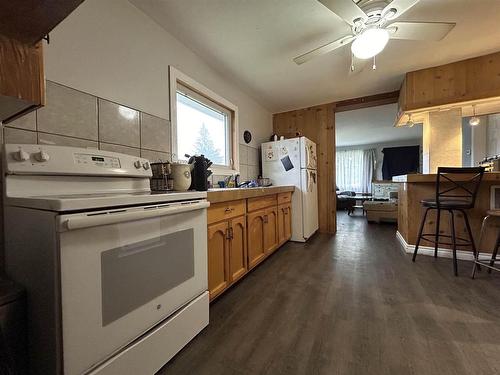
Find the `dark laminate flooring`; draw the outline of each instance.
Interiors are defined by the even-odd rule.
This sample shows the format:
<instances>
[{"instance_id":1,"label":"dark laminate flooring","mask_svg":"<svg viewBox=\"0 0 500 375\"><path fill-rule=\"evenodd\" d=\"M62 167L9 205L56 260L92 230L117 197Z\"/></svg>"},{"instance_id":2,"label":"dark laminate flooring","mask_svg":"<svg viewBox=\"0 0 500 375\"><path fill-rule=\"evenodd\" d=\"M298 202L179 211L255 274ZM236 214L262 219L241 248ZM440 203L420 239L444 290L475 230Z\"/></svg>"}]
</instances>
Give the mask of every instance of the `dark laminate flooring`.
<instances>
[{"instance_id":1,"label":"dark laminate flooring","mask_svg":"<svg viewBox=\"0 0 500 375\"><path fill-rule=\"evenodd\" d=\"M306 244L288 243L243 280L210 306L210 325L161 370L157 375L192 374L395 374L454 374L500 374L500 273L489 275L483 270L475 281L470 279L471 262L459 263L459 278L453 276L451 260L420 256L414 265L409 256L402 253L395 237L395 226L368 224L362 216L349 217L340 213L337 236L317 235Z\"/></svg>"}]
</instances>

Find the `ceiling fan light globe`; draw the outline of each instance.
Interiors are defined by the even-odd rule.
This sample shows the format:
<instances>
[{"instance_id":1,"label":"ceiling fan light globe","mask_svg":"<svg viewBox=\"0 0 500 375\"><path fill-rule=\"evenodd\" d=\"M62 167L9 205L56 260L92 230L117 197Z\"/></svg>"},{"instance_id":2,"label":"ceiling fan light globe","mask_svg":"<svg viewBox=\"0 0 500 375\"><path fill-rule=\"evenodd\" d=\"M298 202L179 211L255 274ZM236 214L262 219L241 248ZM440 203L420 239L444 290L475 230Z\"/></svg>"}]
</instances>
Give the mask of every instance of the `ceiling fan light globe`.
<instances>
[{"instance_id":1,"label":"ceiling fan light globe","mask_svg":"<svg viewBox=\"0 0 500 375\"><path fill-rule=\"evenodd\" d=\"M354 41L351 46L352 53L359 59L368 59L373 57L380 53L384 49L388 42L389 38L389 34L386 29L375 28L371 28L362 32Z\"/></svg>"}]
</instances>

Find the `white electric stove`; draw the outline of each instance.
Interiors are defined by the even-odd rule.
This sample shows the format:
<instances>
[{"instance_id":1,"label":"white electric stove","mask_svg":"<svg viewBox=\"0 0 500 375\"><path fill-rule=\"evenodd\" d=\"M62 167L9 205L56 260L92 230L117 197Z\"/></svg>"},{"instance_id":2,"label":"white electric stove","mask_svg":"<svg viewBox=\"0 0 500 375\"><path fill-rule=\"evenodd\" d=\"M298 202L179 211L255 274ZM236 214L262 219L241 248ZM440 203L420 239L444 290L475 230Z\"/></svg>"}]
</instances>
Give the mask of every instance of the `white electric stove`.
<instances>
[{"instance_id":1,"label":"white electric stove","mask_svg":"<svg viewBox=\"0 0 500 375\"><path fill-rule=\"evenodd\" d=\"M28 295L32 373L45 374L153 374L208 324L207 251L206 192L182 192L152 193L149 188L150 166L147 160L127 155L90 149L57 146L6 144L3 151L4 192L5 262L8 276L27 287Z\"/></svg>"}]
</instances>

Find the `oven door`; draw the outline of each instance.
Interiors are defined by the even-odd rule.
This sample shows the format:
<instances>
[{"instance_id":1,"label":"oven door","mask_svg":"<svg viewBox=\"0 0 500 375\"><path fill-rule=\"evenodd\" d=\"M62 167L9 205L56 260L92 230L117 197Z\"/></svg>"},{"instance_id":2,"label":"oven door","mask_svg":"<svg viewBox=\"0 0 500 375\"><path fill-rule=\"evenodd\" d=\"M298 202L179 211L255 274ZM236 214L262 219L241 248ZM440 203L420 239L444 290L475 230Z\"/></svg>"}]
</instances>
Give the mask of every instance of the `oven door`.
<instances>
[{"instance_id":1,"label":"oven door","mask_svg":"<svg viewBox=\"0 0 500 375\"><path fill-rule=\"evenodd\" d=\"M207 232L206 209L209 204L206 200L171 204L65 215L58 217L60 251L61 295L64 368L66 375L83 373L101 362L202 293L207 290Z\"/></svg>"}]
</instances>

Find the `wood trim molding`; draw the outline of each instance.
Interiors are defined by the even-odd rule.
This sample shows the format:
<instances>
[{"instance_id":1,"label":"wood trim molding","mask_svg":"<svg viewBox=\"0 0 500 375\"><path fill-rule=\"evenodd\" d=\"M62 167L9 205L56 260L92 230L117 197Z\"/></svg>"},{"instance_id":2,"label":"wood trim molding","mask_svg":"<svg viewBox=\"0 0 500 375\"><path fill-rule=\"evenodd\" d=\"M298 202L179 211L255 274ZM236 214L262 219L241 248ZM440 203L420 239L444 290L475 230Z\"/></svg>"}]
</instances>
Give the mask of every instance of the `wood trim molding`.
<instances>
[{"instance_id":1,"label":"wood trim molding","mask_svg":"<svg viewBox=\"0 0 500 375\"><path fill-rule=\"evenodd\" d=\"M366 108L388 104L397 103L399 96L399 90L389 92L373 95L361 97L339 101L335 103L335 112L341 112L359 109Z\"/></svg>"},{"instance_id":2,"label":"wood trim molding","mask_svg":"<svg viewBox=\"0 0 500 375\"><path fill-rule=\"evenodd\" d=\"M239 116L238 107L234 104L173 66L169 65L169 89L170 111L169 115L171 123L171 132L172 160L177 162L177 136L176 132L177 126L177 103L176 96L178 83L182 84L200 95L214 102L230 111L232 116L232 125L231 132L233 168L216 166L212 166L211 170L213 171L214 175L232 175L239 172Z\"/></svg>"},{"instance_id":3,"label":"wood trim molding","mask_svg":"<svg viewBox=\"0 0 500 375\"><path fill-rule=\"evenodd\" d=\"M318 162L318 195L320 202L327 202L319 206L319 231L332 234L336 232L336 211L335 144L335 113L351 110L371 107L398 102L399 91L384 93L335 102L273 114L273 129L275 133L290 138L302 135L306 136L317 144Z\"/></svg>"},{"instance_id":4,"label":"wood trim molding","mask_svg":"<svg viewBox=\"0 0 500 375\"><path fill-rule=\"evenodd\" d=\"M396 237L401 246L401 249L404 253L413 254L416 245L411 245L407 243L399 231L396 232ZM457 259L460 260L473 261L474 259L472 251L457 250ZM418 255L429 256L434 256L434 247L424 246L419 246ZM453 254L451 249L442 248L438 248L438 257L443 258L453 258ZM491 253L479 253L479 259L484 261L491 259Z\"/></svg>"}]
</instances>

